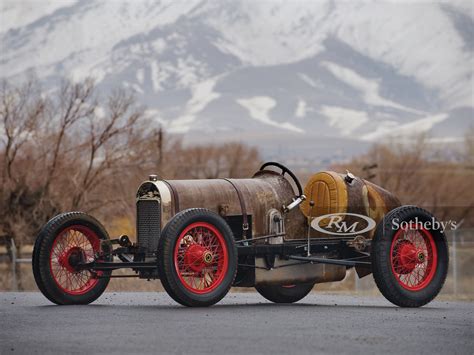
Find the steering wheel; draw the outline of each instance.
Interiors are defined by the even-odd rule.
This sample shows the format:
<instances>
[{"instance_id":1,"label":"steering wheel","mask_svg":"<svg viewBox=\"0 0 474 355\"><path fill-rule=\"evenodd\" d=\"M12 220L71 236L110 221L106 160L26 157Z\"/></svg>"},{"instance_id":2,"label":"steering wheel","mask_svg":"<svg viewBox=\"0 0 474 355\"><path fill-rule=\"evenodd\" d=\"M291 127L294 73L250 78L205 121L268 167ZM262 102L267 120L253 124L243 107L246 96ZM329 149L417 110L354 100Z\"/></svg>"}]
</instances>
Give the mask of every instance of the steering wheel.
<instances>
[{"instance_id":1,"label":"steering wheel","mask_svg":"<svg viewBox=\"0 0 474 355\"><path fill-rule=\"evenodd\" d=\"M273 166L278 168L282 171L281 175L284 176L287 174L289 175L295 184L297 188L298 192L297 196L299 197L303 195L303 190L300 183L298 179L292 171L288 168L281 164L277 162L266 162L260 167L259 171L261 171L265 169L265 168L269 166Z\"/></svg>"}]
</instances>

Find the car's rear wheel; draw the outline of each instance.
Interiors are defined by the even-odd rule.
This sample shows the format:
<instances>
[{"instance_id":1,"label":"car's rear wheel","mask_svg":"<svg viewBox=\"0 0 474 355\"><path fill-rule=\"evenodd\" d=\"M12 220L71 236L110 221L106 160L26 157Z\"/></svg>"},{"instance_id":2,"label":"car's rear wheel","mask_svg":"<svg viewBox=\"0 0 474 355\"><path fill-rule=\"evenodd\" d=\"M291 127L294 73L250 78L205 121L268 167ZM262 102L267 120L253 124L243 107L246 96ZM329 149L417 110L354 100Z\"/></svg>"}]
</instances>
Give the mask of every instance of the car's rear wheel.
<instances>
[{"instance_id":1,"label":"car's rear wheel","mask_svg":"<svg viewBox=\"0 0 474 355\"><path fill-rule=\"evenodd\" d=\"M448 269L448 247L443 230L434 224L435 219L429 212L414 206L402 206L388 213L378 225L372 244L372 262L374 279L381 293L391 302L402 307L419 307L428 303L437 296L445 282Z\"/></svg>"},{"instance_id":2,"label":"car's rear wheel","mask_svg":"<svg viewBox=\"0 0 474 355\"><path fill-rule=\"evenodd\" d=\"M255 287L259 294L268 300L275 303L293 303L298 301L304 298L310 293L313 288L314 284L310 282L310 284L279 285L258 285Z\"/></svg>"},{"instance_id":3,"label":"car's rear wheel","mask_svg":"<svg viewBox=\"0 0 474 355\"><path fill-rule=\"evenodd\" d=\"M209 210L197 208L182 211L174 216L164 229L158 247L158 266L161 281L165 289L172 298L179 303L186 306L210 306L221 300L228 292L235 278L237 267L237 251L232 232L227 224L220 216Z\"/></svg>"},{"instance_id":4,"label":"car's rear wheel","mask_svg":"<svg viewBox=\"0 0 474 355\"><path fill-rule=\"evenodd\" d=\"M33 252L32 264L34 277L40 291L52 302L60 305L81 304L88 304L99 298L108 285L110 272L101 272L93 273L88 270L80 269L78 265L94 261L98 255L102 253L103 242L109 239L107 232L97 220L87 214L79 212L67 212L59 215L51 219L41 230L36 240Z\"/></svg>"}]
</instances>

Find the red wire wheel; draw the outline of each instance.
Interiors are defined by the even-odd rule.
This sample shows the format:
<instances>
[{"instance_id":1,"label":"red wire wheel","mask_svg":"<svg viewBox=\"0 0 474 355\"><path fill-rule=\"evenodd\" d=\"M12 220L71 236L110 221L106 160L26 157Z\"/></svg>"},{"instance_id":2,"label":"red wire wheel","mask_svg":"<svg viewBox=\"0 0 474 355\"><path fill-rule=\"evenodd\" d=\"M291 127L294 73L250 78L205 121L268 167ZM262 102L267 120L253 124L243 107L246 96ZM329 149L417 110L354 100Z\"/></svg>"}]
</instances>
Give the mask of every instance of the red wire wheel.
<instances>
[{"instance_id":1,"label":"red wire wheel","mask_svg":"<svg viewBox=\"0 0 474 355\"><path fill-rule=\"evenodd\" d=\"M161 281L166 291L174 300L183 305L192 307L199 306L209 306L215 304L226 295L233 283L237 270L237 250L231 229L223 218L210 210L199 208L194 208L182 211L173 217L162 231L158 247L158 269Z\"/></svg>"},{"instance_id":2,"label":"red wire wheel","mask_svg":"<svg viewBox=\"0 0 474 355\"><path fill-rule=\"evenodd\" d=\"M420 307L432 301L440 292L446 279L449 259L447 242L443 229L429 227L437 225L435 217L424 209L414 206L401 206L392 210L378 223L371 246L372 269L375 283L385 298L394 304L403 307Z\"/></svg>"},{"instance_id":3,"label":"red wire wheel","mask_svg":"<svg viewBox=\"0 0 474 355\"><path fill-rule=\"evenodd\" d=\"M34 278L39 289L45 297L54 303L62 305L81 304L87 304L93 302L106 290L110 277L110 272L106 271L94 273L88 270L80 269L79 264L93 262L100 253L101 260L112 261L111 253L106 253L109 237L102 225L93 217L81 212L67 212L53 218L44 225L37 237L34 248L32 262Z\"/></svg>"},{"instance_id":4,"label":"red wire wheel","mask_svg":"<svg viewBox=\"0 0 474 355\"><path fill-rule=\"evenodd\" d=\"M222 282L228 268L229 259L226 245L223 235L213 225L203 222L196 222L186 227L181 233L176 244L174 253L175 265L176 271L180 280L185 287L192 292L199 294L207 293L217 288Z\"/></svg>"},{"instance_id":5,"label":"red wire wheel","mask_svg":"<svg viewBox=\"0 0 474 355\"><path fill-rule=\"evenodd\" d=\"M63 291L71 295L82 295L87 293L97 285L99 279L88 270L78 270L76 267L79 262L86 263L94 261L96 253L100 253L100 240L94 231L87 227L79 225L73 225L63 230L55 239L52 246L50 256L50 266L52 276L57 286ZM98 271L97 275L103 274Z\"/></svg>"},{"instance_id":6,"label":"red wire wheel","mask_svg":"<svg viewBox=\"0 0 474 355\"><path fill-rule=\"evenodd\" d=\"M418 228L412 223L409 227L398 230L393 239L390 250L392 271L401 286L406 289L412 291L417 291L421 290L431 283L436 272L438 258L437 254L437 250L434 238L430 232L423 228Z\"/></svg>"}]
</instances>

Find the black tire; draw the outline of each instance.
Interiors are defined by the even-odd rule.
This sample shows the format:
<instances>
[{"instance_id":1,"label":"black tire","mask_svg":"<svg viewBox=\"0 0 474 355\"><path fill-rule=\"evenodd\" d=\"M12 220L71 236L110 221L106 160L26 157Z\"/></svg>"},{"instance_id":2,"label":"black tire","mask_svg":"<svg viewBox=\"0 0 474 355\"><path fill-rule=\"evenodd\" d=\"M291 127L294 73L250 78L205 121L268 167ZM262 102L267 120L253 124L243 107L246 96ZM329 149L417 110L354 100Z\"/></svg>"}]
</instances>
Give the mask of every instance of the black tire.
<instances>
[{"instance_id":1,"label":"black tire","mask_svg":"<svg viewBox=\"0 0 474 355\"><path fill-rule=\"evenodd\" d=\"M438 295L444 284L448 270L448 247L445 235L441 229L431 228L428 232L426 228L417 227L415 222L430 223L435 220L432 214L421 208L414 206L401 206L388 213L378 225L372 243L372 265L374 279L380 291L388 301L401 307L420 307L430 302ZM404 248L402 243L411 244L407 239L400 239L399 235L403 235L404 231L395 227L402 225L402 222L411 223L410 232L414 233L415 237L411 236L410 238L422 238L427 241L421 243L423 252L416 251L412 253L407 267L402 265L401 248ZM416 265L424 269L415 274ZM411 281L414 274L415 281Z\"/></svg>"},{"instance_id":2,"label":"black tire","mask_svg":"<svg viewBox=\"0 0 474 355\"><path fill-rule=\"evenodd\" d=\"M70 250L75 249L76 254L87 255L88 261L102 246L101 240L109 240L109 236L103 226L93 217L81 212L67 212L54 217L43 226L36 239L33 251L32 260L33 273L36 284L45 297L55 304L61 305L88 304L96 300L105 290L109 282L110 272L103 272L100 279L95 279L89 271L63 271L65 267L59 265L59 258L56 251L56 243L63 243L63 248L59 252L66 255ZM67 285L64 278L66 273L73 282ZM60 274L52 271L55 263L54 270L61 269L61 276L56 276ZM71 246L64 246L65 241L71 242ZM68 231L72 231L75 236L70 235ZM89 238L93 241L87 246ZM81 241L83 246L75 245ZM70 258L64 258L68 263ZM75 290L74 285L78 286Z\"/></svg>"},{"instance_id":3,"label":"black tire","mask_svg":"<svg viewBox=\"0 0 474 355\"><path fill-rule=\"evenodd\" d=\"M210 306L220 301L228 292L235 278L237 270L237 250L232 231L223 218L210 210L199 208L193 208L182 211L174 216L163 230L158 247L158 268L161 282L169 295L177 302L185 306L194 307ZM219 243L222 253L225 247L227 258L227 267L219 272L219 276L216 281L212 280L209 291L193 288L178 271L179 263L175 264L175 251L179 260L179 255L185 255L189 247L178 248L187 235L186 229L196 225L196 223L206 226L211 226L220 236ZM223 264L219 260L226 259L216 252L212 257L212 265L217 262L219 266ZM209 270L204 268L200 271L193 271L193 275L205 275L200 279L205 281L206 275L203 270ZM209 232L210 238L218 238L217 234ZM192 239L192 243L200 245L199 243L195 243L195 239ZM194 228L188 232L194 232ZM186 256L182 256L183 261ZM210 265L208 269L213 269Z\"/></svg>"},{"instance_id":4,"label":"black tire","mask_svg":"<svg viewBox=\"0 0 474 355\"><path fill-rule=\"evenodd\" d=\"M311 282L310 284L298 284L289 286L281 285L258 285L255 287L259 294L268 300L275 303L293 303L298 301L304 298L310 293L314 286Z\"/></svg>"}]
</instances>

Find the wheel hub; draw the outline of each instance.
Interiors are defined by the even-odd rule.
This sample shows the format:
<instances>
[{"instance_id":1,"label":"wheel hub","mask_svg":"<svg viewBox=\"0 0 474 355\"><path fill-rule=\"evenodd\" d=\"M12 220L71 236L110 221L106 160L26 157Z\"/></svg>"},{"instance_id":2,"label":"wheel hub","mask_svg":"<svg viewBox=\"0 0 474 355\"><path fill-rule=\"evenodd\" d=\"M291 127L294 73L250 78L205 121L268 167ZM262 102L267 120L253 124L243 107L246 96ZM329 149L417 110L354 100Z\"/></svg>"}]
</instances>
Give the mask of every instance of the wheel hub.
<instances>
[{"instance_id":1,"label":"wheel hub","mask_svg":"<svg viewBox=\"0 0 474 355\"><path fill-rule=\"evenodd\" d=\"M77 265L84 260L84 254L83 250L79 247L73 247L62 253L58 259L59 264L63 267L68 271L74 273L79 272L79 270L77 270Z\"/></svg>"},{"instance_id":2,"label":"wheel hub","mask_svg":"<svg viewBox=\"0 0 474 355\"><path fill-rule=\"evenodd\" d=\"M213 259L213 255L210 251L206 250L203 254L203 260L205 264L211 264L214 258Z\"/></svg>"},{"instance_id":3,"label":"wheel hub","mask_svg":"<svg viewBox=\"0 0 474 355\"><path fill-rule=\"evenodd\" d=\"M425 289L434 279L439 261L438 258L438 247L436 244L435 238L430 231L412 224L409 228L400 228L393 237L390 249L390 258L392 273L400 287L413 292Z\"/></svg>"},{"instance_id":4,"label":"wheel hub","mask_svg":"<svg viewBox=\"0 0 474 355\"><path fill-rule=\"evenodd\" d=\"M212 263L214 258L212 253L203 246L196 244L192 244L194 245L189 246L186 251L184 256L185 262L193 271L198 272L202 272L203 268Z\"/></svg>"},{"instance_id":5,"label":"wheel hub","mask_svg":"<svg viewBox=\"0 0 474 355\"><path fill-rule=\"evenodd\" d=\"M415 268L417 264L422 264L425 260L425 254L421 251L416 248L413 243L407 240L402 240L398 245L395 251L397 257L395 264L396 269L398 270L400 274L408 274L412 272Z\"/></svg>"}]
</instances>

